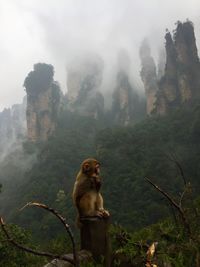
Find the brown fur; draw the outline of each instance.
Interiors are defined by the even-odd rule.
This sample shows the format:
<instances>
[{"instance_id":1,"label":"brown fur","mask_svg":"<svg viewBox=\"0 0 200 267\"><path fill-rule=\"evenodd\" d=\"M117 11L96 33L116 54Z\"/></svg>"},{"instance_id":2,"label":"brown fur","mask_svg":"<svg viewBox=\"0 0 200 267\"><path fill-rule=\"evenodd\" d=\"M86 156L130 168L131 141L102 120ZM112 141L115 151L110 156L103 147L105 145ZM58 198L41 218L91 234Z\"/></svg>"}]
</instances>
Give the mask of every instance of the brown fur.
<instances>
[{"instance_id":1,"label":"brown fur","mask_svg":"<svg viewBox=\"0 0 200 267\"><path fill-rule=\"evenodd\" d=\"M100 169L100 163L95 159L90 158L85 160L84 160L82 164L81 163L81 168L76 178L75 185L74 183L73 196L72 194L74 204L76 207L78 211L78 224L80 227L80 218L83 217L97 216L100 217L107 217L109 216L109 212L104 209L103 204L103 199L101 194L100 193L101 184Z\"/></svg>"}]
</instances>

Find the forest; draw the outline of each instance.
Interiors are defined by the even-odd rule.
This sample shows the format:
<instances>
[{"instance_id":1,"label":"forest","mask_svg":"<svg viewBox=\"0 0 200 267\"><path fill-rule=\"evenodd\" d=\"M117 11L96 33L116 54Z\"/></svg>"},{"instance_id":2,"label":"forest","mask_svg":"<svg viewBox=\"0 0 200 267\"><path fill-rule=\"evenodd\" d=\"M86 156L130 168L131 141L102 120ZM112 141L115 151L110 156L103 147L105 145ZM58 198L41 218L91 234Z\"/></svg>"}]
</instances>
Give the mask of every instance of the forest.
<instances>
[{"instance_id":1,"label":"forest","mask_svg":"<svg viewBox=\"0 0 200 267\"><path fill-rule=\"evenodd\" d=\"M111 213L113 226L112 231L113 243L132 259L136 257L141 260L145 253L133 245L133 241L148 244L155 241L159 242L158 253L158 261L163 259L176 261L176 266L193 266L195 259L198 255L198 246L199 216L199 151L200 107L197 103L193 108L182 107L163 117L157 116L146 118L133 126L123 127L102 128L94 119L82 117L64 110L60 113L58 126L54 135L44 144L33 144L26 141L23 145L23 152L14 152L1 166L1 179L3 183L2 191L6 190L7 184L12 180L12 185L7 194L1 196L1 200L4 204L4 209L2 213L6 220L16 224L11 226L10 231L15 230L16 239L26 244L43 247L60 253L65 249L70 250L69 242L63 234L61 226L49 215L35 209L28 209L19 213L19 208L31 201L38 201L56 209L66 217L73 230L77 231L74 224L75 218L75 211L71 197L73 183L81 161L90 155L98 159L102 165L104 203ZM158 192L147 182L147 178L160 187L178 202L181 194L185 190L187 191L183 198L183 208L190 222L193 234L195 238L190 246L191 239L184 231L184 224L178 223L180 215L169 201ZM41 260L3 244L1 248L5 257L1 258L2 264L10 264L6 266L17 266L17 260L21 261L20 266L27 266L27 259L30 266L35 266L36 262ZM21 153L20 160L22 164L31 153L38 159L28 170L23 170L23 166L15 163L15 153ZM126 239L118 243L115 237L119 235Z\"/></svg>"}]
</instances>

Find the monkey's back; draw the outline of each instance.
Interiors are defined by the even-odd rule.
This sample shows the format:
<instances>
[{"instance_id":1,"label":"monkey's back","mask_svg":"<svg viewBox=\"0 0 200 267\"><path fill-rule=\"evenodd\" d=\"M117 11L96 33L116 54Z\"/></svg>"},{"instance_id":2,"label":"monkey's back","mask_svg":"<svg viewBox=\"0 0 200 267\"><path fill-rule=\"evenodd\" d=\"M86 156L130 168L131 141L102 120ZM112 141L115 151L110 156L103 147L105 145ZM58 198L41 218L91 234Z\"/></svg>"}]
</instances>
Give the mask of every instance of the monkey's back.
<instances>
[{"instance_id":1,"label":"monkey's back","mask_svg":"<svg viewBox=\"0 0 200 267\"><path fill-rule=\"evenodd\" d=\"M73 201L76 206L78 206L78 204L83 196L90 191L94 191L94 183L93 185L92 180L85 175L83 175L83 174L79 176L79 173L76 180L76 181L74 185L73 192Z\"/></svg>"}]
</instances>

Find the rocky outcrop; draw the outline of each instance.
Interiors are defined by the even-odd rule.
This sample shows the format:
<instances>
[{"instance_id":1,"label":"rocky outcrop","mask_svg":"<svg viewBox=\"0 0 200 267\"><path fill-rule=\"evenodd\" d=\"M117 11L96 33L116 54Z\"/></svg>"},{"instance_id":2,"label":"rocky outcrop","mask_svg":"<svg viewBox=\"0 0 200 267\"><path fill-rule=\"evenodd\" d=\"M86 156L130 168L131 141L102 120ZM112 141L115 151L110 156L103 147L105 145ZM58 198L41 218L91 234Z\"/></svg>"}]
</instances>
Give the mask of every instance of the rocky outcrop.
<instances>
[{"instance_id":1,"label":"rocky outcrop","mask_svg":"<svg viewBox=\"0 0 200 267\"><path fill-rule=\"evenodd\" d=\"M183 23L177 21L177 28L172 39L170 32L167 32L165 37L166 41L166 62L165 71L164 75L159 82L159 88L155 108L155 112L159 114L164 114L170 110L174 109L184 104L190 105L195 99L199 97L200 93L200 65L198 57L193 25L189 20Z\"/></svg>"},{"instance_id":2,"label":"rocky outcrop","mask_svg":"<svg viewBox=\"0 0 200 267\"><path fill-rule=\"evenodd\" d=\"M145 91L146 99L146 112L148 115L151 114L154 109L155 108L156 96L158 89L157 79L156 66L153 58L151 54L150 48L147 40L145 39L142 44L140 48L140 56L142 67L140 74L143 82Z\"/></svg>"},{"instance_id":3,"label":"rocky outcrop","mask_svg":"<svg viewBox=\"0 0 200 267\"><path fill-rule=\"evenodd\" d=\"M137 111L138 101L139 101L137 92L133 90L129 78L129 70L130 60L128 55L126 51L122 50L119 54L118 61L118 71L116 81L116 86L114 90L113 96L112 111L112 120L114 124L117 124L127 126L133 121Z\"/></svg>"},{"instance_id":4,"label":"rocky outcrop","mask_svg":"<svg viewBox=\"0 0 200 267\"><path fill-rule=\"evenodd\" d=\"M157 79L159 80L163 77L165 73L166 57L166 53L164 48L163 48L161 49L160 49L158 58L157 73Z\"/></svg>"},{"instance_id":5,"label":"rocky outcrop","mask_svg":"<svg viewBox=\"0 0 200 267\"><path fill-rule=\"evenodd\" d=\"M165 73L164 75L159 82L159 90L157 96L156 106L155 108L157 113L161 114L165 114L169 108L176 107L178 104L178 97L177 66L176 49L171 35L170 32L167 32L165 37L166 41L166 60Z\"/></svg>"},{"instance_id":6,"label":"rocky outcrop","mask_svg":"<svg viewBox=\"0 0 200 267\"><path fill-rule=\"evenodd\" d=\"M103 72L103 62L99 56L90 54L80 57L70 64L67 70L67 81L68 95L67 93L68 98L69 108L72 112L76 112L84 116L89 116L97 119L97 118L101 117L104 112L104 99L103 95L98 91L101 85Z\"/></svg>"},{"instance_id":7,"label":"rocky outcrop","mask_svg":"<svg viewBox=\"0 0 200 267\"><path fill-rule=\"evenodd\" d=\"M34 70L29 73L25 80L24 85L26 89L27 95L27 107L26 111L27 129L27 134L28 140L33 142L40 141L45 141L55 130L60 101L61 92L58 83L53 80L54 71L53 66L43 63L39 63L34 65Z\"/></svg>"},{"instance_id":8,"label":"rocky outcrop","mask_svg":"<svg viewBox=\"0 0 200 267\"><path fill-rule=\"evenodd\" d=\"M84 250L78 251L78 255L79 263L81 263L83 266L91 263L92 264L94 260L93 261L91 252ZM49 263L42 267L72 267L75 265L67 261L56 259L54 259ZM63 255L64 258L65 256L73 261L73 254L72 254Z\"/></svg>"},{"instance_id":9,"label":"rocky outcrop","mask_svg":"<svg viewBox=\"0 0 200 267\"><path fill-rule=\"evenodd\" d=\"M117 78L117 86L114 91L113 96L112 112L113 114L113 123L116 124L127 126L133 120L134 116L134 107L135 109L134 103L138 95L134 95L134 93L129 81L128 75L122 71L118 73Z\"/></svg>"}]
</instances>

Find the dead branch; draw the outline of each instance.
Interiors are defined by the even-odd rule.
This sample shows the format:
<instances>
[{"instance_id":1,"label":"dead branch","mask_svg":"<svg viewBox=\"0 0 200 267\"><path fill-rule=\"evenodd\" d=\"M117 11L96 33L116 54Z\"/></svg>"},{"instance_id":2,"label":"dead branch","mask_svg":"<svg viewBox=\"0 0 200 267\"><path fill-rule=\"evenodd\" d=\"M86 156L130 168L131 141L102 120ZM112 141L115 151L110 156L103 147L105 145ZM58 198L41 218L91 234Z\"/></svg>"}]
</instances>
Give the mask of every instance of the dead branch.
<instances>
[{"instance_id":1,"label":"dead branch","mask_svg":"<svg viewBox=\"0 0 200 267\"><path fill-rule=\"evenodd\" d=\"M148 182L158 191L173 205L180 215L181 218L184 226L190 238L192 238L192 236L190 226L188 222L186 216L185 218L185 214L181 206L166 192L158 186L152 182L149 178L146 178L147 182Z\"/></svg>"},{"instance_id":2,"label":"dead branch","mask_svg":"<svg viewBox=\"0 0 200 267\"><path fill-rule=\"evenodd\" d=\"M152 263L152 258L154 257L156 250L156 248L158 244L158 242L153 242L148 248L146 255L146 262L145 266L148 267L155 267L153 266L157 267L158 266Z\"/></svg>"},{"instance_id":3,"label":"dead branch","mask_svg":"<svg viewBox=\"0 0 200 267\"><path fill-rule=\"evenodd\" d=\"M79 265L78 260L77 252L75 243L73 234L70 227L67 223L65 218L55 210L52 208L51 208L44 204L36 202L28 202L24 207L20 209L20 211L26 208L31 206L41 208L46 210L51 213L58 218L63 225L67 232L70 238L72 245L74 260L74 265L77 267Z\"/></svg>"},{"instance_id":4,"label":"dead branch","mask_svg":"<svg viewBox=\"0 0 200 267\"><path fill-rule=\"evenodd\" d=\"M38 256L44 256L53 259L58 259L66 261L74 265L75 265L75 261L66 255L55 255L48 252L40 252L27 247L20 244L13 239L8 232L6 228L6 225L2 217L0 217L0 224L3 231L7 239L7 242L11 243L13 245L19 249L23 250L29 253L31 253Z\"/></svg>"},{"instance_id":5,"label":"dead branch","mask_svg":"<svg viewBox=\"0 0 200 267\"><path fill-rule=\"evenodd\" d=\"M183 180L185 187L187 183L186 178L184 174L183 168L182 167L180 163L177 159L176 155L171 153L170 155L165 154L165 155L167 158L169 160L174 163L177 167Z\"/></svg>"},{"instance_id":6,"label":"dead branch","mask_svg":"<svg viewBox=\"0 0 200 267\"><path fill-rule=\"evenodd\" d=\"M166 197L164 198L167 198L170 203L181 213L184 211L180 210L181 209L179 205L175 202L171 196L169 196L169 194L164 191L158 186L152 182L149 178L146 178L147 182L148 182L157 190L163 195Z\"/></svg>"}]
</instances>

